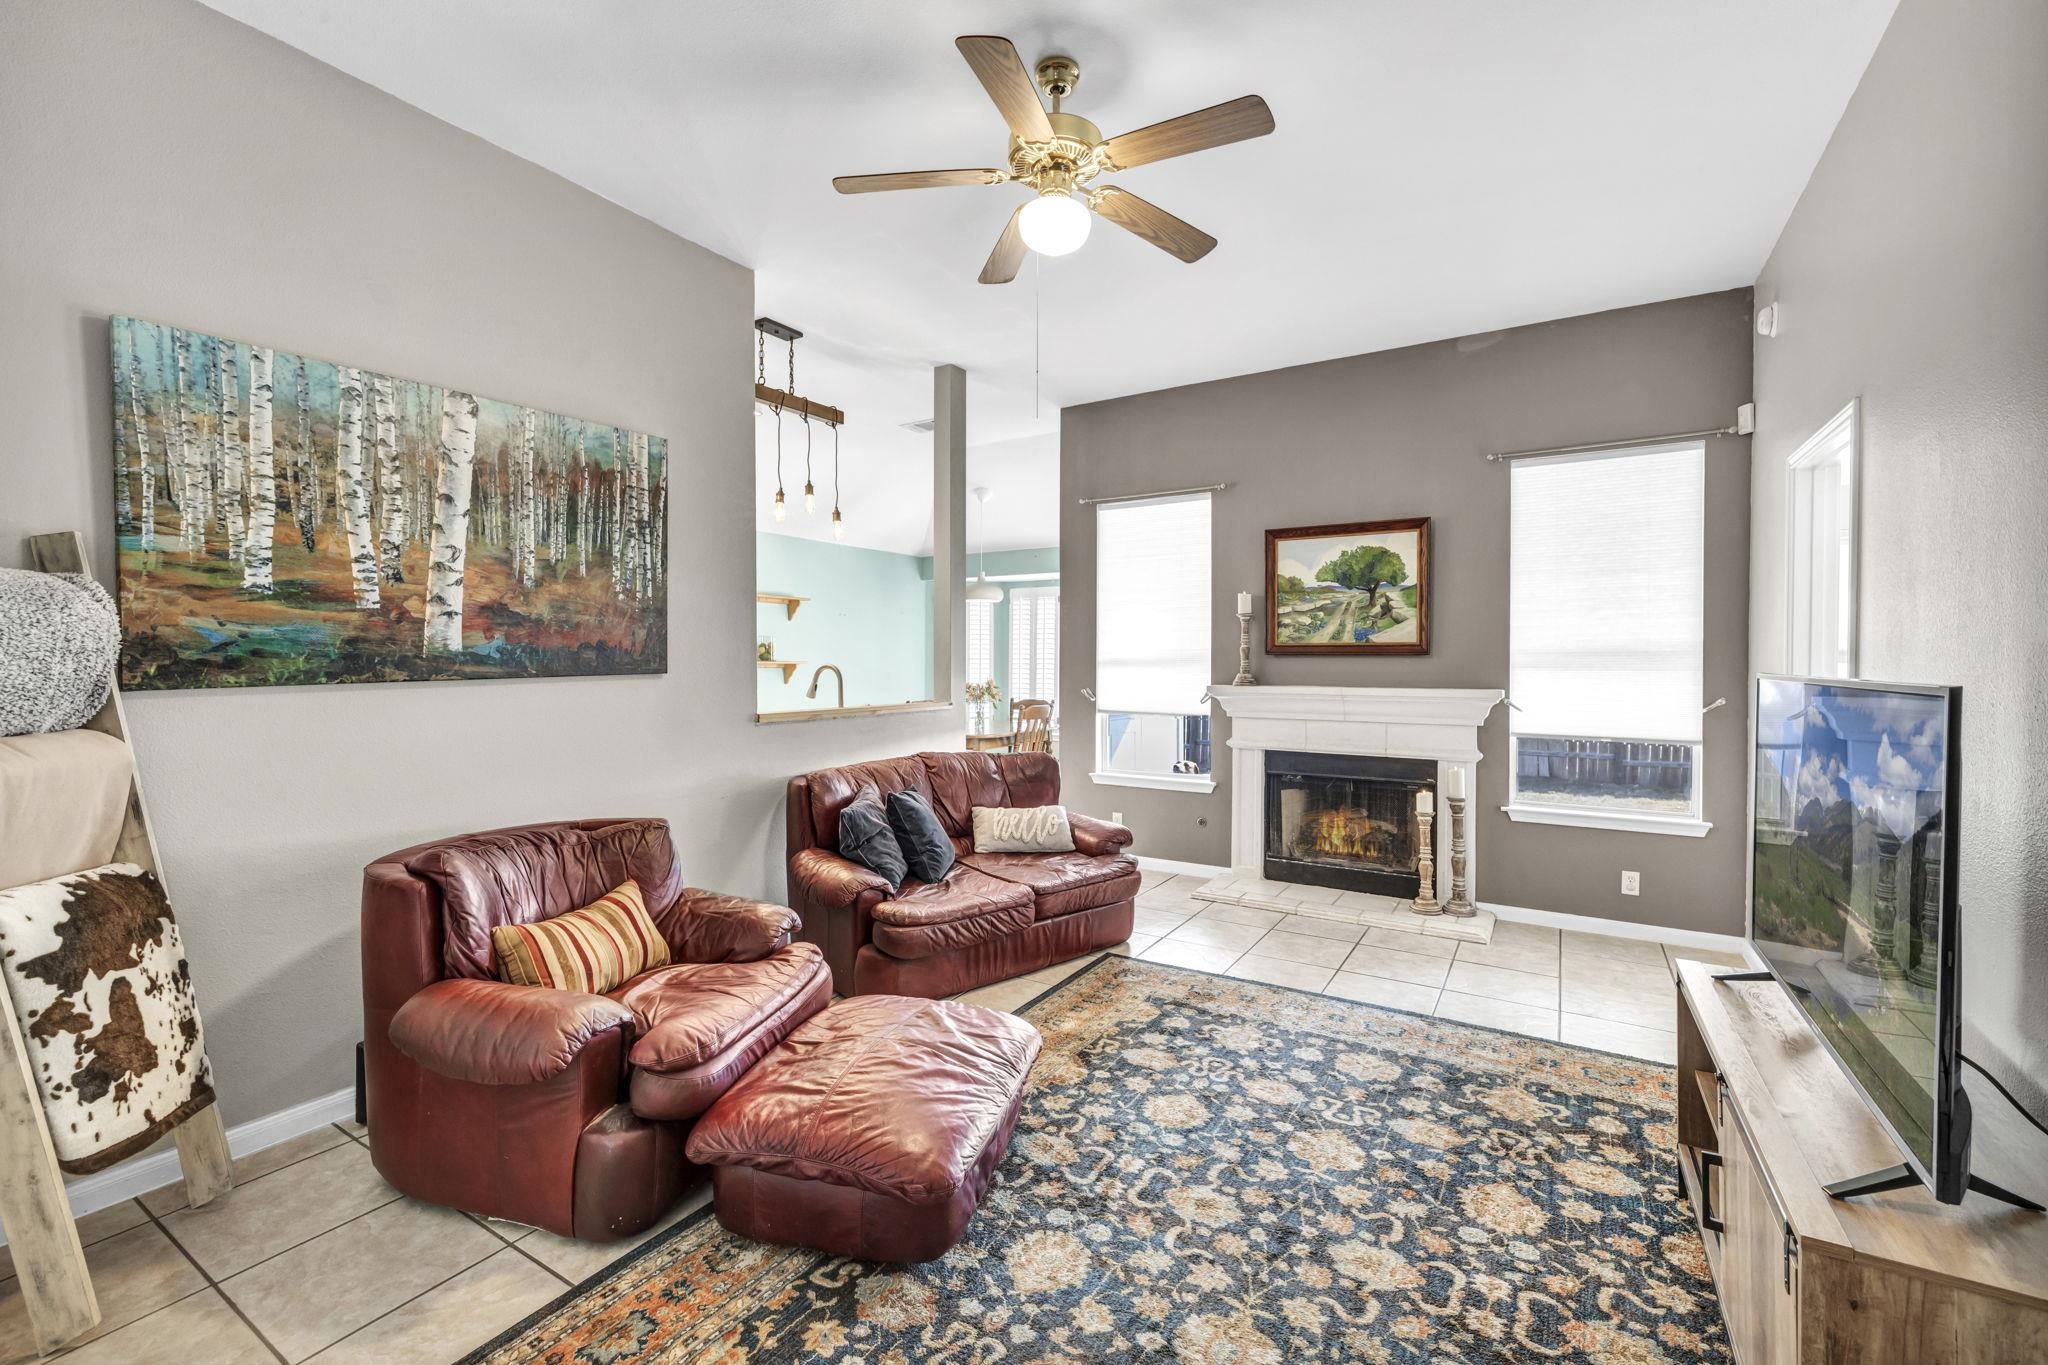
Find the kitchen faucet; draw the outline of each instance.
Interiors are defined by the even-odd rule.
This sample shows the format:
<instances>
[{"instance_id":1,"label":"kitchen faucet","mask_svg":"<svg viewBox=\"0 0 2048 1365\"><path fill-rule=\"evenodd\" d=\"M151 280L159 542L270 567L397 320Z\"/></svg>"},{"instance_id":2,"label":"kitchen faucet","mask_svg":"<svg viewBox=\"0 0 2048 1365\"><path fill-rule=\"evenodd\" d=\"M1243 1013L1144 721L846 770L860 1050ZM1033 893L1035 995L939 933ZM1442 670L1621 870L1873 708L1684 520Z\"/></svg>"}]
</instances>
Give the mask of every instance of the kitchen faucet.
<instances>
[{"instance_id":1,"label":"kitchen faucet","mask_svg":"<svg viewBox=\"0 0 2048 1365\"><path fill-rule=\"evenodd\" d=\"M829 670L834 675L837 685L837 709L845 709L844 679L841 670L835 665L827 663L821 665L815 670L806 694L807 699L816 699L818 693L819 681L823 673Z\"/></svg>"}]
</instances>

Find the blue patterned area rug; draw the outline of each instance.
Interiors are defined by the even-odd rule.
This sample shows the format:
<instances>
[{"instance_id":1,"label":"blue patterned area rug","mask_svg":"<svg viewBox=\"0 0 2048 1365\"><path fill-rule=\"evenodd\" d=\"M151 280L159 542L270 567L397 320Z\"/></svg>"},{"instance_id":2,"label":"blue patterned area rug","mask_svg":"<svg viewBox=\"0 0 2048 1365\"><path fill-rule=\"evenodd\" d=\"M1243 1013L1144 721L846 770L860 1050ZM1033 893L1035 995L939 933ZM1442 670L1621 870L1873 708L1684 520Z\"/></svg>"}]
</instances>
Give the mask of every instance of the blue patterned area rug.
<instances>
[{"instance_id":1,"label":"blue patterned area rug","mask_svg":"<svg viewBox=\"0 0 2048 1365\"><path fill-rule=\"evenodd\" d=\"M1369 1362L1534 1361L1628 1365L1731 1360L1700 1243L1676 1187L1673 1070L1648 1062L1121 957L1106 957L1023 1010L1047 1040L1010 1151L965 1241L940 1261L917 1267L881 1266L744 1241L699 1216L591 1279L469 1358L492 1365L838 1361L851 1363L1177 1361L1240 1365L1320 1360Z\"/></svg>"}]
</instances>

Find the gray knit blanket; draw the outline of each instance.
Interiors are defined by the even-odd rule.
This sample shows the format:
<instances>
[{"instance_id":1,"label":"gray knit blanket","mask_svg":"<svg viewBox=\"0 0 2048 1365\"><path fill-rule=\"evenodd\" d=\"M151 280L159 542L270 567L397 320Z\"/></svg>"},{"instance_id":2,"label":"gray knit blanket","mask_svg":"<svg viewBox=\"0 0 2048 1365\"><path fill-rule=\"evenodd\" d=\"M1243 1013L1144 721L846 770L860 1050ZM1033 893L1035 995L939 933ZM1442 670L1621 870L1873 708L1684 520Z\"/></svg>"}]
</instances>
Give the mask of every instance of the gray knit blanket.
<instances>
[{"instance_id":1,"label":"gray knit blanket","mask_svg":"<svg viewBox=\"0 0 2048 1365\"><path fill-rule=\"evenodd\" d=\"M113 685L120 645L119 619L112 598L98 582L86 576L0 568L0 736L75 729L89 721L106 701Z\"/></svg>"}]
</instances>

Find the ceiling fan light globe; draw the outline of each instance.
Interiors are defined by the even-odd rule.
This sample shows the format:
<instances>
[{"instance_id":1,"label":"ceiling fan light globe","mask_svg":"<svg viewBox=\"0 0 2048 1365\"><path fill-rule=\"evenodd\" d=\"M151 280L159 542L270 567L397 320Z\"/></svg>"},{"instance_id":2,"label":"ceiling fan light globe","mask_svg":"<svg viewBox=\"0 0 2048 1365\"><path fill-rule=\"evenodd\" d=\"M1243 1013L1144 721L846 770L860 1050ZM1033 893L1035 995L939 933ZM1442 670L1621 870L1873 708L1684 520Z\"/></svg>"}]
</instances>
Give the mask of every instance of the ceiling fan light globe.
<instances>
[{"instance_id":1,"label":"ceiling fan light globe","mask_svg":"<svg viewBox=\"0 0 2048 1365\"><path fill-rule=\"evenodd\" d=\"M1053 191L1042 194L1024 207L1018 219L1019 230L1027 246L1044 256L1063 256L1076 250L1087 241L1091 225L1089 210L1081 201L1063 192Z\"/></svg>"}]
</instances>

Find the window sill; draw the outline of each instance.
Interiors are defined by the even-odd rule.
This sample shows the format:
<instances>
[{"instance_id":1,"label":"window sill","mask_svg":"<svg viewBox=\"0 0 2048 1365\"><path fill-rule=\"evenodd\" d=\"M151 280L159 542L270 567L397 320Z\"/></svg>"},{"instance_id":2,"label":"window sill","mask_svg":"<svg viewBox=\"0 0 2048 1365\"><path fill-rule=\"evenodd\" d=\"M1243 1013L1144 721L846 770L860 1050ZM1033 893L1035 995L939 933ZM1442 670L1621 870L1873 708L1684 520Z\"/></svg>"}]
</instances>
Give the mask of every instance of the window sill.
<instances>
[{"instance_id":1,"label":"window sill","mask_svg":"<svg viewBox=\"0 0 2048 1365\"><path fill-rule=\"evenodd\" d=\"M1512 820L1531 823L1701 838L1711 830L1712 823L1694 817L1668 816L1585 807L1526 805L1510 805L1500 808Z\"/></svg>"},{"instance_id":2,"label":"window sill","mask_svg":"<svg viewBox=\"0 0 2048 1365\"><path fill-rule=\"evenodd\" d=\"M1212 776L1123 772L1090 772L1089 777L1095 784L1188 792L1200 794L1213 793L1217 786Z\"/></svg>"}]
</instances>

